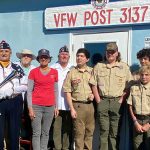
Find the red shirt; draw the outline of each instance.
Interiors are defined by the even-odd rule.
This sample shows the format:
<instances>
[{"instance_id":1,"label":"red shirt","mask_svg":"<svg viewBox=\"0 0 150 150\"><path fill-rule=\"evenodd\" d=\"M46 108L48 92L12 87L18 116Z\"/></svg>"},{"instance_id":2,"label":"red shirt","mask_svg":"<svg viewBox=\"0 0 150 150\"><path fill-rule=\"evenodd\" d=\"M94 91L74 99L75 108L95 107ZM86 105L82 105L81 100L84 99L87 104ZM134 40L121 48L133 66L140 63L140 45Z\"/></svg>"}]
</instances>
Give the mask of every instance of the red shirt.
<instances>
[{"instance_id":1,"label":"red shirt","mask_svg":"<svg viewBox=\"0 0 150 150\"><path fill-rule=\"evenodd\" d=\"M36 68L31 70L31 71L28 78L34 81L34 88L32 94L32 104L35 105L48 106L55 105L55 82L59 81L58 80L58 74L57 70L51 68L50 72L49 73L45 75L41 72L39 67Z\"/></svg>"}]
</instances>

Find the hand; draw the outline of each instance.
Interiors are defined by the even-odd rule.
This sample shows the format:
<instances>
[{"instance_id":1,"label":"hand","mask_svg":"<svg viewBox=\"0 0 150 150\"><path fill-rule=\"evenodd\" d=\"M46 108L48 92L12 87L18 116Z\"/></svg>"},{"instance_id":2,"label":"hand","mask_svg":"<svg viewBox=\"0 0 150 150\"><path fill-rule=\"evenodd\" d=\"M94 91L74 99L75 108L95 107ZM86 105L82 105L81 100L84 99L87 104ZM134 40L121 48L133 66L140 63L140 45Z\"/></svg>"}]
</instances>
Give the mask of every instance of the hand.
<instances>
[{"instance_id":1,"label":"hand","mask_svg":"<svg viewBox=\"0 0 150 150\"><path fill-rule=\"evenodd\" d=\"M122 95L118 102L121 104L123 102L124 98Z\"/></svg>"},{"instance_id":2,"label":"hand","mask_svg":"<svg viewBox=\"0 0 150 150\"><path fill-rule=\"evenodd\" d=\"M101 99L97 100L96 101L98 105L101 101Z\"/></svg>"},{"instance_id":3,"label":"hand","mask_svg":"<svg viewBox=\"0 0 150 150\"><path fill-rule=\"evenodd\" d=\"M137 132L142 133L144 132L142 125L141 125L136 121L134 124Z\"/></svg>"},{"instance_id":4,"label":"hand","mask_svg":"<svg viewBox=\"0 0 150 150\"><path fill-rule=\"evenodd\" d=\"M71 110L71 115L73 119L77 118L77 113L74 108Z\"/></svg>"},{"instance_id":5,"label":"hand","mask_svg":"<svg viewBox=\"0 0 150 150\"><path fill-rule=\"evenodd\" d=\"M148 123L147 123L143 125L142 128L143 131L146 132L150 129L150 124Z\"/></svg>"},{"instance_id":6,"label":"hand","mask_svg":"<svg viewBox=\"0 0 150 150\"><path fill-rule=\"evenodd\" d=\"M59 111L56 107L54 111L54 116L55 118L58 117L59 113Z\"/></svg>"},{"instance_id":7,"label":"hand","mask_svg":"<svg viewBox=\"0 0 150 150\"><path fill-rule=\"evenodd\" d=\"M88 100L93 101L94 97L94 95L93 94L89 94L88 99Z\"/></svg>"},{"instance_id":8,"label":"hand","mask_svg":"<svg viewBox=\"0 0 150 150\"><path fill-rule=\"evenodd\" d=\"M36 117L34 111L32 107L30 107L29 109L28 107L30 119L32 120Z\"/></svg>"}]
</instances>

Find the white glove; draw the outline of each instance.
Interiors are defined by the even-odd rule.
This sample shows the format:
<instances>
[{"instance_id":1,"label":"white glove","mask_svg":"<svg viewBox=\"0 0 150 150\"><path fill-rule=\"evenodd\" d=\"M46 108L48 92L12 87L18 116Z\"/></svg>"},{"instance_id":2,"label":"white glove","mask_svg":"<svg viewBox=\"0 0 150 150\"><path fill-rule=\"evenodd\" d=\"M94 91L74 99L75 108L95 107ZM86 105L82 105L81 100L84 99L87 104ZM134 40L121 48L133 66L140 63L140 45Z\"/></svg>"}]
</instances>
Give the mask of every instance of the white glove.
<instances>
[{"instance_id":1,"label":"white glove","mask_svg":"<svg viewBox=\"0 0 150 150\"><path fill-rule=\"evenodd\" d=\"M6 83L3 87L2 85L0 92L1 91L2 94L0 94L4 97L2 98L10 97L13 93L13 84L10 82Z\"/></svg>"},{"instance_id":2,"label":"white glove","mask_svg":"<svg viewBox=\"0 0 150 150\"><path fill-rule=\"evenodd\" d=\"M12 81L14 85L14 93L17 94L24 92L28 91L27 90L27 85L23 84L26 83L26 80L23 81L25 82L20 84L18 79L14 78L16 79L13 79Z\"/></svg>"}]
</instances>

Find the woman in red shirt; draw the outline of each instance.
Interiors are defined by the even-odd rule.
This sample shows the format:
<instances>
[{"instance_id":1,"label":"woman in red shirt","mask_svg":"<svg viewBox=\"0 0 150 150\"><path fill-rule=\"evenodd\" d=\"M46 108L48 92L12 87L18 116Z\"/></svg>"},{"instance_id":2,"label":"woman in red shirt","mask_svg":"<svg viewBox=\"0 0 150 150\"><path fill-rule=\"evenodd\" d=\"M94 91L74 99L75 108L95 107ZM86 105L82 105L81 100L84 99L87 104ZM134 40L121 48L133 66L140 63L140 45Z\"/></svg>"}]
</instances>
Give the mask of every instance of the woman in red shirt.
<instances>
[{"instance_id":1,"label":"woman in red shirt","mask_svg":"<svg viewBox=\"0 0 150 150\"><path fill-rule=\"evenodd\" d=\"M56 83L58 80L58 74L57 70L53 69L48 66L48 64L51 60L51 57L48 50L44 49L40 49L38 53L37 60L40 64L40 66L32 70L31 71L28 78L28 86L27 97L28 103L29 115L31 119L32 131L33 132L32 137L32 142L33 150L47 150L48 141L49 137L49 132L53 117L56 103L55 102L55 94L56 89L55 89L57 84Z\"/></svg>"}]
</instances>

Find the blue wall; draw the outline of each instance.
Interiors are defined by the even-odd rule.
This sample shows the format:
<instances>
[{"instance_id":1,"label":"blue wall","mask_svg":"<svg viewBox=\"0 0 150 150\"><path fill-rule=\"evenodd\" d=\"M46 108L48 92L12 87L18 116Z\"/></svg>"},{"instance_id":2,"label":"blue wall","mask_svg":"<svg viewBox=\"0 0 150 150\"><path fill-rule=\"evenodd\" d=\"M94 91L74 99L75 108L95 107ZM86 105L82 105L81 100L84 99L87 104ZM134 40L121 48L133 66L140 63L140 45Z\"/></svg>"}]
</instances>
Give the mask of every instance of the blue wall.
<instances>
[{"instance_id":1,"label":"blue wall","mask_svg":"<svg viewBox=\"0 0 150 150\"><path fill-rule=\"evenodd\" d=\"M46 8L53 7L64 6L84 4L89 4L89 0L33 0L0 0L0 41L2 40L6 40L10 45L12 49L13 53L12 61L16 61L18 60L15 55L16 52L20 51L25 48L33 50L33 51L37 56L37 51L42 48L44 48L49 49L51 54L53 57L52 63L53 63L58 60L57 59L58 52L60 47L64 45L69 45L70 41L69 40L69 33L75 30L53 30L55 31L45 30L43 23L44 21L44 11ZM131 55L132 59L132 64L137 63L139 62L136 58L136 53L141 49L144 47L144 38L148 36L150 36L150 26L148 23L147 25L131 26L132 30L132 37L131 41L132 45L132 51ZM110 2L118 1L120 0L110 0ZM84 30L82 29L74 29L77 31ZM35 60L34 64L38 65L38 64ZM109 27L107 28L111 28L113 27ZM94 26L93 28L90 29L94 29ZM102 29L104 28L99 28Z\"/></svg>"},{"instance_id":2,"label":"blue wall","mask_svg":"<svg viewBox=\"0 0 150 150\"><path fill-rule=\"evenodd\" d=\"M49 7L54 7L59 6L84 4L87 3L87 0L59 0L59 4L56 0L24 0L1 0L0 3L0 41L2 40L6 40L10 45L13 51L12 57L12 61L14 61L18 60L15 55L16 52L21 50L25 48L31 49L37 56L37 51L42 48L46 48L50 50L51 54L53 57L52 63L56 61L59 48L63 46L64 45L68 45L69 41L69 36L67 32L63 32L59 35L56 31L54 32L47 31L44 29L43 22L44 10ZM37 64L37 61L33 63Z\"/></svg>"},{"instance_id":3,"label":"blue wall","mask_svg":"<svg viewBox=\"0 0 150 150\"><path fill-rule=\"evenodd\" d=\"M143 48L144 48L145 45L144 44L145 37L150 37L150 24L143 26L135 26L133 27L132 40L132 64L136 63L138 62L136 58L136 53Z\"/></svg>"},{"instance_id":4,"label":"blue wall","mask_svg":"<svg viewBox=\"0 0 150 150\"><path fill-rule=\"evenodd\" d=\"M89 4L89 0L59 0L59 4L56 0L21 0L1 0L0 3L0 40L6 40L10 45L13 51L13 54L12 61L16 61L17 59L15 55L16 51L20 51L24 48L32 49L37 56L37 51L42 48L46 48L50 50L51 54L53 57L52 63L56 61L59 48L64 45L69 45L69 34L72 30L59 30L51 31L45 30L43 23L44 11L46 8L51 7L66 6L70 5ZM133 35L132 44L133 48L132 63L133 63L137 62L135 53L144 46L144 37L149 35L148 34L149 28L148 26L135 26L137 27L133 27ZM118 0L110 0L110 2L116 1ZM33 62L36 63L37 65L37 62Z\"/></svg>"}]
</instances>

